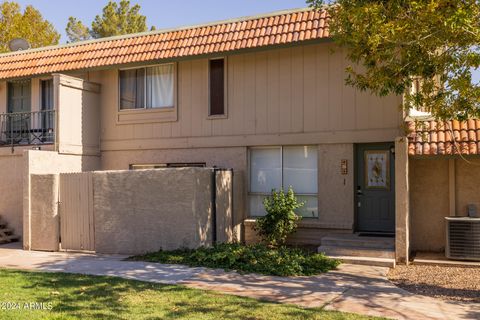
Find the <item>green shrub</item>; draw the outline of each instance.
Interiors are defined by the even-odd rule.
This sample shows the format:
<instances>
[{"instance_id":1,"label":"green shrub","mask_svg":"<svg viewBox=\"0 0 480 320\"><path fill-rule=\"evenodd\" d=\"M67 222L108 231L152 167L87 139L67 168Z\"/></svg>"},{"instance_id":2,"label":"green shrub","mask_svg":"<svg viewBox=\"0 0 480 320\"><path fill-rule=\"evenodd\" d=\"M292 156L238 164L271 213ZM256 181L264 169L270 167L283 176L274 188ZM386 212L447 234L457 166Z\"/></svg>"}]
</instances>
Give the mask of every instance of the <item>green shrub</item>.
<instances>
[{"instance_id":1,"label":"green shrub","mask_svg":"<svg viewBox=\"0 0 480 320\"><path fill-rule=\"evenodd\" d=\"M280 247L276 248L269 247L264 244L244 245L236 243L230 244L219 244L208 248L202 247L195 250L187 249L183 249L171 251L165 251L161 250L157 252L129 258L129 260L144 261L174 264L183 264L194 267L198 267L221 268L227 270L235 270L239 272L281 276L304 276L313 275L328 271L337 267L341 263L337 260L331 259L320 253L313 253L297 248Z\"/></svg>"},{"instance_id":2,"label":"green shrub","mask_svg":"<svg viewBox=\"0 0 480 320\"><path fill-rule=\"evenodd\" d=\"M303 206L304 202L298 202L293 190L290 186L286 194L283 189L279 191L273 190L270 196L264 199L263 203L267 214L263 217L256 218L256 222L254 229L261 238L264 241L271 246L279 246L285 244L287 237L295 231L297 227L297 222L302 218L294 212L295 210Z\"/></svg>"}]
</instances>

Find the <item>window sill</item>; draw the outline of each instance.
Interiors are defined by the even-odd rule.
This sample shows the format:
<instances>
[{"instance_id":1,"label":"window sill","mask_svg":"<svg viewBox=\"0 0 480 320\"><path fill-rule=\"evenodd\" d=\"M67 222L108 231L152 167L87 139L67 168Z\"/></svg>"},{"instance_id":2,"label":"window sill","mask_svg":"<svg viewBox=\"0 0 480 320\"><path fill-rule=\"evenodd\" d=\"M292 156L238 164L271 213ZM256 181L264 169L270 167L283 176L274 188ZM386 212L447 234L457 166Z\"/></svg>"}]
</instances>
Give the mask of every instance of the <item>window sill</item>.
<instances>
[{"instance_id":1,"label":"window sill","mask_svg":"<svg viewBox=\"0 0 480 320\"><path fill-rule=\"evenodd\" d=\"M174 122L178 120L177 111L177 107L163 108L141 109L134 109L120 110L117 112L117 116L116 120L117 124L130 124L149 123L170 122Z\"/></svg>"},{"instance_id":2,"label":"window sill","mask_svg":"<svg viewBox=\"0 0 480 320\"><path fill-rule=\"evenodd\" d=\"M298 223L298 224L300 227L311 226L323 225L323 223L320 223L319 218L317 217L302 217L302 218ZM256 223L257 218L261 218L259 217L249 217L245 219L244 218L244 223L248 225L251 225Z\"/></svg>"},{"instance_id":3,"label":"window sill","mask_svg":"<svg viewBox=\"0 0 480 320\"><path fill-rule=\"evenodd\" d=\"M211 115L207 116L207 120L211 120L226 119L228 118L228 115L224 114L226 115Z\"/></svg>"}]
</instances>

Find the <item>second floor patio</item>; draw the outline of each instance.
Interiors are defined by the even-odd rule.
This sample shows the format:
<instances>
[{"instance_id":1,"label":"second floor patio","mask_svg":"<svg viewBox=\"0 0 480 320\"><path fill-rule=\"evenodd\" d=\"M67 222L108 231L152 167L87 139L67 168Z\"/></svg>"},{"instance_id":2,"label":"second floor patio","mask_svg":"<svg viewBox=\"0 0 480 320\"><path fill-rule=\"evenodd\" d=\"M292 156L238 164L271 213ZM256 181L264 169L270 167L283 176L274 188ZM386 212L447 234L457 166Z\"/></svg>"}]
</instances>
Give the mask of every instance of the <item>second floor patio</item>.
<instances>
[{"instance_id":1,"label":"second floor patio","mask_svg":"<svg viewBox=\"0 0 480 320\"><path fill-rule=\"evenodd\" d=\"M55 142L56 122L55 110L42 110L44 111L26 112L20 112L0 113L0 147L10 146L33 145L52 144Z\"/></svg>"}]
</instances>

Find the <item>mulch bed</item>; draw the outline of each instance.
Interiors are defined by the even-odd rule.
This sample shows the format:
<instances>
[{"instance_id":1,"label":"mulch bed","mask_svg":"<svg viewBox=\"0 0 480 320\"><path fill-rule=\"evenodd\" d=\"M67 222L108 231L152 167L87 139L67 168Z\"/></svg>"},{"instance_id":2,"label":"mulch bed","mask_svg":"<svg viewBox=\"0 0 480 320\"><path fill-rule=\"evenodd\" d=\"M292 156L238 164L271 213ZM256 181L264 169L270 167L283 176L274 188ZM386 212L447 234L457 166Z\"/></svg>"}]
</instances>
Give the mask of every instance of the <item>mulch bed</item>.
<instances>
[{"instance_id":1,"label":"mulch bed","mask_svg":"<svg viewBox=\"0 0 480 320\"><path fill-rule=\"evenodd\" d=\"M417 294L450 300L480 303L480 267L435 266L425 265L411 265L407 266L399 265L394 269L390 269L388 276L391 281L398 286L410 292Z\"/></svg>"}]
</instances>

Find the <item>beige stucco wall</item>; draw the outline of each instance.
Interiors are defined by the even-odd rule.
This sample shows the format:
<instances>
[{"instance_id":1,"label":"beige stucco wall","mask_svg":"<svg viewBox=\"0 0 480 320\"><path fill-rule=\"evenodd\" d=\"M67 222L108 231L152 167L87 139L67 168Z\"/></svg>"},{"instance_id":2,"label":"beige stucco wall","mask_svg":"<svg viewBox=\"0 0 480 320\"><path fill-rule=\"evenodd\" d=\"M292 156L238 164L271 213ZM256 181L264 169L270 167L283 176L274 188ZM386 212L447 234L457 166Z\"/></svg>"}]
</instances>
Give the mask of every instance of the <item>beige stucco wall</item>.
<instances>
[{"instance_id":1,"label":"beige stucco wall","mask_svg":"<svg viewBox=\"0 0 480 320\"><path fill-rule=\"evenodd\" d=\"M319 204L319 218L304 219L301 223L302 227L296 236L296 242L311 243L319 243L322 234L321 229L325 229L352 232L354 216L353 184L354 178L354 149L353 144L323 144L318 146ZM115 170L128 169L130 164L175 163L202 162L209 166L216 166L222 168L232 168L234 172L233 205L234 205L233 218L236 227L235 231L236 235L247 240L253 235L248 230L242 231L241 226L245 218L249 216L247 203L248 185L248 155L247 148L206 148L124 151L102 152L102 170ZM342 159L346 159L348 163L348 175L341 175L340 165Z\"/></svg>"},{"instance_id":2,"label":"beige stucco wall","mask_svg":"<svg viewBox=\"0 0 480 320\"><path fill-rule=\"evenodd\" d=\"M480 210L480 159L476 157L459 158L436 157L434 158L411 159L410 169L411 195L411 249L421 251L443 251L445 247L445 216L467 216L467 204L474 204Z\"/></svg>"},{"instance_id":3,"label":"beige stucco wall","mask_svg":"<svg viewBox=\"0 0 480 320\"><path fill-rule=\"evenodd\" d=\"M58 175L31 175L31 203L30 220L33 227L31 230L31 250L54 251L58 251L59 247L60 231L58 209Z\"/></svg>"},{"instance_id":4,"label":"beige stucco wall","mask_svg":"<svg viewBox=\"0 0 480 320\"><path fill-rule=\"evenodd\" d=\"M193 248L203 245L211 245L212 237L211 204L212 170L200 168L185 168L181 169L169 169L126 171L95 172L93 179L94 189L95 243L96 251L102 253L112 253L135 254L156 251L160 249L170 250L182 247Z\"/></svg>"},{"instance_id":5,"label":"beige stucco wall","mask_svg":"<svg viewBox=\"0 0 480 320\"><path fill-rule=\"evenodd\" d=\"M480 212L480 158L474 158L462 159L460 158L455 160L455 173L456 175L455 184L456 204L455 202L456 214L458 216L467 216L467 207L470 203L477 207L477 212Z\"/></svg>"},{"instance_id":6,"label":"beige stucco wall","mask_svg":"<svg viewBox=\"0 0 480 320\"><path fill-rule=\"evenodd\" d=\"M444 217L449 216L449 194L448 187L449 183L448 166L448 159L440 159L410 159L410 199L411 203L410 208L410 218L411 250L426 251L441 251L445 246L445 230Z\"/></svg>"},{"instance_id":7,"label":"beige stucco wall","mask_svg":"<svg viewBox=\"0 0 480 320\"><path fill-rule=\"evenodd\" d=\"M354 221L354 148L353 144L323 144L318 146L318 195L319 215L318 222L322 228L341 229L353 229ZM347 160L348 172L344 176L341 172L341 160Z\"/></svg>"},{"instance_id":8,"label":"beige stucco wall","mask_svg":"<svg viewBox=\"0 0 480 320\"><path fill-rule=\"evenodd\" d=\"M14 234L21 236L22 234L22 191L23 157L23 150L15 150L12 155L10 148L1 148L0 153L0 215L6 220L10 227L14 229Z\"/></svg>"},{"instance_id":9,"label":"beige stucco wall","mask_svg":"<svg viewBox=\"0 0 480 320\"><path fill-rule=\"evenodd\" d=\"M23 204L23 245L25 249L31 249L31 229L32 223L30 218L32 209L31 204L31 188L30 186L31 180L30 174L52 174L74 172L91 171L100 168L100 159L96 156L91 156L71 155L59 154L55 151L47 151L29 150L24 153L23 160Z\"/></svg>"},{"instance_id":10,"label":"beige stucco wall","mask_svg":"<svg viewBox=\"0 0 480 320\"><path fill-rule=\"evenodd\" d=\"M233 201L233 217L235 228L235 233L238 237L242 234L241 225L244 218L246 199L246 185L247 155L247 148L243 147L235 147L233 148L203 148L181 149L147 150L106 152L102 152L102 170L127 170L131 164L179 163L206 163L206 167L233 168L234 172Z\"/></svg>"}]
</instances>

